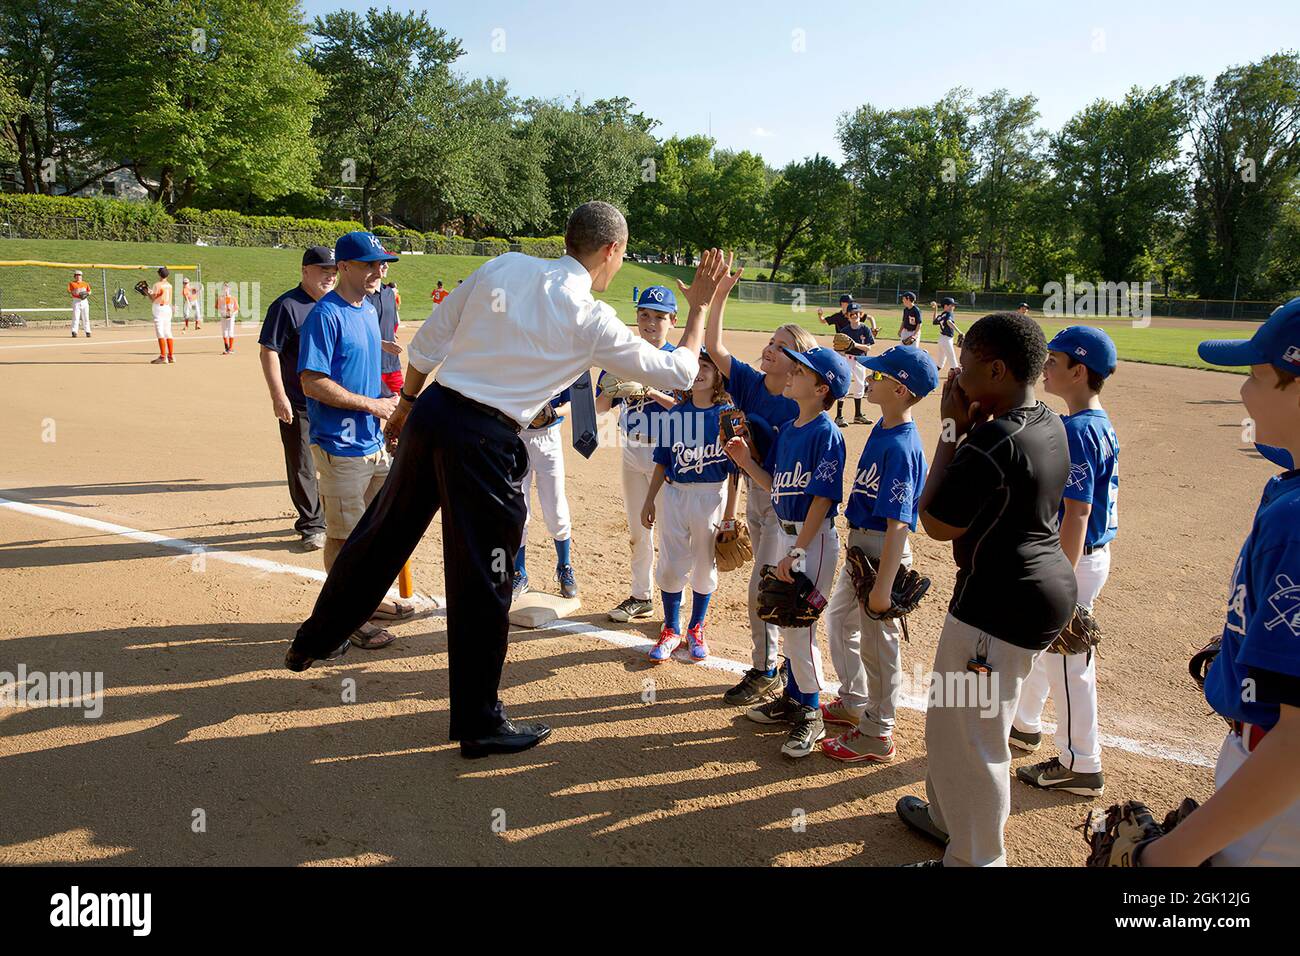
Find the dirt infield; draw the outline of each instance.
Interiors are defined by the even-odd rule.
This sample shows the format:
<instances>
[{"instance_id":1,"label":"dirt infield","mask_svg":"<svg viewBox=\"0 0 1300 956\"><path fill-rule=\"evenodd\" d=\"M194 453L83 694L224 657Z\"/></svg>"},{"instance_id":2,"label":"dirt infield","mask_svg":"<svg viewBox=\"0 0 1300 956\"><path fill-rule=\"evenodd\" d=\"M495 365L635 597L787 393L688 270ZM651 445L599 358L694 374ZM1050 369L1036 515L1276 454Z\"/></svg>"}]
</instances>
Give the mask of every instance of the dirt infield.
<instances>
[{"instance_id":1,"label":"dirt infield","mask_svg":"<svg viewBox=\"0 0 1300 956\"><path fill-rule=\"evenodd\" d=\"M616 450L602 448L591 461L566 456L582 608L569 630L514 631L501 695L514 716L545 719L557 729L549 742L522 755L467 763L446 740L446 645L442 616L399 626L397 645L294 676L279 667L286 641L310 609L318 584L293 569L320 570L319 556L297 553L276 428L256 360L255 328L241 329L235 357L223 358L217 332L178 334L176 366L150 366L156 344L138 329L98 330L91 341L39 329L0 335L0 434L6 450L0 497L30 508L0 507L0 670L103 672L103 716L89 720L76 708L0 707L0 863L219 864L895 864L932 856L892 815L898 796L924 792L923 712L902 710L896 760L886 767L845 769L818 754L796 763L780 756L781 734L759 729L719 699L736 676L724 667L648 664L628 636L647 644L659 625L610 625L604 612L628 594L628 562ZM1091 805L1137 795L1163 811L1184 794L1205 798L1222 729L1185 674L1186 656L1219 628L1229 575L1270 466L1243 442L1237 375L1124 363L1102 396L1121 440L1120 530L1111 578L1096 609L1106 634L1098 670L1108 795L1098 802L1014 786L1007 845L1011 864L1078 864L1085 854L1076 826ZM928 669L953 576L948 546L915 536L918 567L935 579L937 596L914 618L904 670ZM710 642L715 658L748 661L744 576L727 574L711 609ZM440 534L435 524L413 558L418 587L442 593ZM546 587L552 553L541 521L529 527L532 582ZM927 450L937 438L937 396L916 413ZM745 333L729 337L737 356L755 359L767 336ZM849 461L855 461L870 428L848 428ZM163 546L126 529L177 540Z\"/></svg>"}]
</instances>

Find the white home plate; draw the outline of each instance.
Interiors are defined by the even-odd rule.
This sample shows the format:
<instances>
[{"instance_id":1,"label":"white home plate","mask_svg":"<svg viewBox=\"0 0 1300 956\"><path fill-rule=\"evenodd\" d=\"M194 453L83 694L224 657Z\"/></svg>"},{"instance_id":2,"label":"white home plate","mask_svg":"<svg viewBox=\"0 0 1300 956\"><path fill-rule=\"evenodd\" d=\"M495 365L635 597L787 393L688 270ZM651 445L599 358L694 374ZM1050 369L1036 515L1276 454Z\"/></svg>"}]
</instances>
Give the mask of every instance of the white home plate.
<instances>
[{"instance_id":1,"label":"white home plate","mask_svg":"<svg viewBox=\"0 0 1300 956\"><path fill-rule=\"evenodd\" d=\"M530 592L524 594L512 604L509 615L509 622L518 627L534 628L546 625L558 619L567 617L577 612L581 606L580 600L541 592Z\"/></svg>"}]
</instances>

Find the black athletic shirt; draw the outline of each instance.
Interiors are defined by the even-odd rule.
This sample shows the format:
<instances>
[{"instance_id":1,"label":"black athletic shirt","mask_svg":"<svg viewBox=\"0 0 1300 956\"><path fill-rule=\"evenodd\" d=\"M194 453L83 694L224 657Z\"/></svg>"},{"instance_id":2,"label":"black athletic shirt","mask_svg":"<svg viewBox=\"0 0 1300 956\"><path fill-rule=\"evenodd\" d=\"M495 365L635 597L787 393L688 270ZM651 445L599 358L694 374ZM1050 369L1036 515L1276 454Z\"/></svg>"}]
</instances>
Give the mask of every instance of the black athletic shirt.
<instances>
[{"instance_id":1,"label":"black athletic shirt","mask_svg":"<svg viewBox=\"0 0 1300 956\"><path fill-rule=\"evenodd\" d=\"M856 329L850 326L843 329L843 333L856 343L846 354L859 355L869 354L869 347L875 343L875 338L869 324L863 323Z\"/></svg>"},{"instance_id":2,"label":"black athletic shirt","mask_svg":"<svg viewBox=\"0 0 1300 956\"><path fill-rule=\"evenodd\" d=\"M307 405L305 395L302 391L298 368L299 331L307 315L317 303L298 285L278 297L268 308L259 337L259 344L278 353L285 392L294 408L305 413Z\"/></svg>"},{"instance_id":3,"label":"black athletic shirt","mask_svg":"<svg viewBox=\"0 0 1300 956\"><path fill-rule=\"evenodd\" d=\"M955 336L955 323L951 312L941 311L934 319L934 324L938 325L940 334L949 337Z\"/></svg>"},{"instance_id":4,"label":"black athletic shirt","mask_svg":"<svg viewBox=\"0 0 1300 956\"><path fill-rule=\"evenodd\" d=\"M849 326L849 319L842 309L831 315L824 317L822 321L835 327L836 332L844 332L848 330Z\"/></svg>"},{"instance_id":5,"label":"black athletic shirt","mask_svg":"<svg viewBox=\"0 0 1300 956\"><path fill-rule=\"evenodd\" d=\"M919 330L922 320L921 310L914 305L903 309L902 322L902 327L909 332L913 332Z\"/></svg>"},{"instance_id":6,"label":"black athletic shirt","mask_svg":"<svg viewBox=\"0 0 1300 956\"><path fill-rule=\"evenodd\" d=\"M934 518L967 531L952 543L958 571L949 610L956 619L1015 645L1033 650L1045 649L1070 620L1078 593L1073 568L1061 550L1057 513L1071 466L1066 433L1060 417L1040 402L1033 406L1018 408L973 429L959 447L928 510Z\"/></svg>"}]
</instances>

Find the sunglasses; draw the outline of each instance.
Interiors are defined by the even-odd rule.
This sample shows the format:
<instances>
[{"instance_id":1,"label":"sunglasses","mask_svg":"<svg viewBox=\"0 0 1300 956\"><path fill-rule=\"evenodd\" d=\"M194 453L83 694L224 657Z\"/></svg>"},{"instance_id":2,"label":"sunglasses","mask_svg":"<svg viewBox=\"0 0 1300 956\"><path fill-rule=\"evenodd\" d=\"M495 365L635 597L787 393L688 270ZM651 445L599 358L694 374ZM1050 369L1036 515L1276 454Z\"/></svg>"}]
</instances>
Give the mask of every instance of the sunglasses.
<instances>
[{"instance_id":1,"label":"sunglasses","mask_svg":"<svg viewBox=\"0 0 1300 956\"><path fill-rule=\"evenodd\" d=\"M878 371L868 371L868 378L872 381L876 382L889 381L898 384L896 380L889 376Z\"/></svg>"}]
</instances>

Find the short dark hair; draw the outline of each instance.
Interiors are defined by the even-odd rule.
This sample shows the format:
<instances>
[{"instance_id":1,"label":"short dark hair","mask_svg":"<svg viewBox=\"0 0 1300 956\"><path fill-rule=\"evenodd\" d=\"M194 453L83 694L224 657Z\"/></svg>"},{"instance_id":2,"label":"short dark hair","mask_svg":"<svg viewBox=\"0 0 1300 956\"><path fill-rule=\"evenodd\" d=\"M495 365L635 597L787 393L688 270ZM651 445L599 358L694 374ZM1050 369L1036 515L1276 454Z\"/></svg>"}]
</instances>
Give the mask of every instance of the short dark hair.
<instances>
[{"instance_id":1,"label":"short dark hair","mask_svg":"<svg viewBox=\"0 0 1300 956\"><path fill-rule=\"evenodd\" d=\"M164 266L157 270L158 275L162 278L167 278L170 274L168 268Z\"/></svg>"},{"instance_id":2,"label":"short dark hair","mask_svg":"<svg viewBox=\"0 0 1300 956\"><path fill-rule=\"evenodd\" d=\"M970 350L983 360L1001 360L1018 383L1027 384L1034 382L1041 374L1048 350L1044 334L1040 326L1033 319L1011 312L999 312L984 316L972 325L965 335L964 348Z\"/></svg>"},{"instance_id":3,"label":"short dark hair","mask_svg":"<svg viewBox=\"0 0 1300 956\"><path fill-rule=\"evenodd\" d=\"M1087 367L1087 380L1090 390L1098 394L1104 386L1106 379L1093 369ZM1079 360L1067 355L1067 368L1072 369L1077 365L1082 364Z\"/></svg>"},{"instance_id":4,"label":"short dark hair","mask_svg":"<svg viewBox=\"0 0 1300 956\"><path fill-rule=\"evenodd\" d=\"M569 217L565 234L565 248L568 253L578 256L587 255L612 243L626 241L628 237L627 223L622 213L611 204L599 201L591 201L578 206Z\"/></svg>"}]
</instances>

